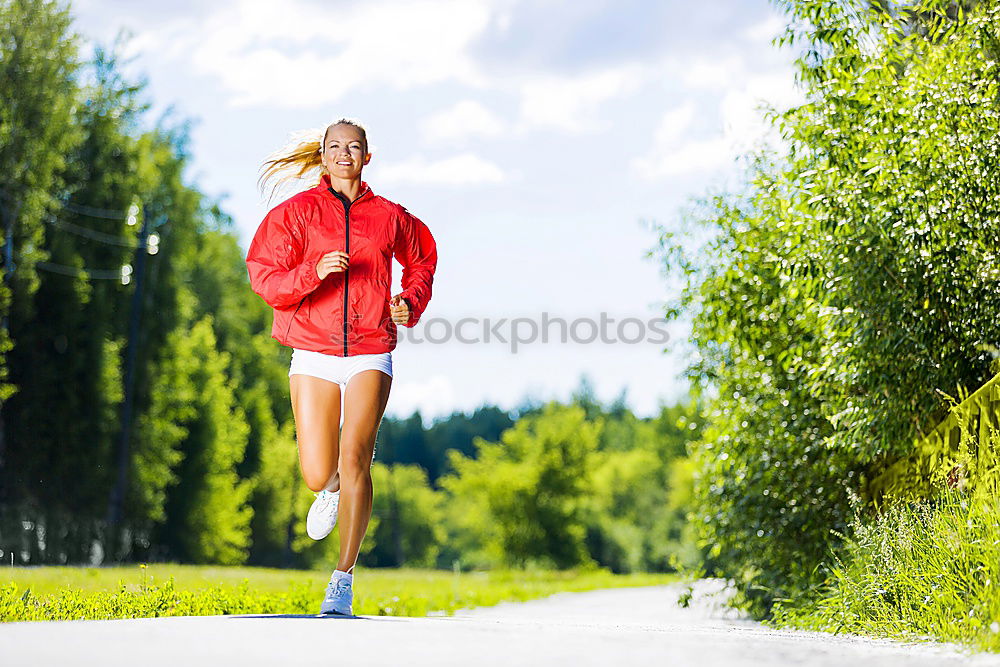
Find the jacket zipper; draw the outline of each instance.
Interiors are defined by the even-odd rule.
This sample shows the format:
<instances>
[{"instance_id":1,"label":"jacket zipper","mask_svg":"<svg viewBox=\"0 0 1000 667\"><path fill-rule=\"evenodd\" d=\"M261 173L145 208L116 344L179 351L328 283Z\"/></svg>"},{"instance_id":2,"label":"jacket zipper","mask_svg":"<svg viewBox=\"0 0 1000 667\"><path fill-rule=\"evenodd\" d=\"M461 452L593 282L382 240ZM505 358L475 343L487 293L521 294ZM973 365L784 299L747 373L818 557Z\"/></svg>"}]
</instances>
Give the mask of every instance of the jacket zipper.
<instances>
[{"instance_id":1,"label":"jacket zipper","mask_svg":"<svg viewBox=\"0 0 1000 667\"><path fill-rule=\"evenodd\" d=\"M349 266L344 272L344 294L343 317L343 341L344 357L348 356L348 321L349 299ZM350 236L350 223L349 212L352 202L348 201L345 196L330 187L329 190L336 198L340 200L343 206L345 215L345 251L349 256L350 250L349 244Z\"/></svg>"}]
</instances>

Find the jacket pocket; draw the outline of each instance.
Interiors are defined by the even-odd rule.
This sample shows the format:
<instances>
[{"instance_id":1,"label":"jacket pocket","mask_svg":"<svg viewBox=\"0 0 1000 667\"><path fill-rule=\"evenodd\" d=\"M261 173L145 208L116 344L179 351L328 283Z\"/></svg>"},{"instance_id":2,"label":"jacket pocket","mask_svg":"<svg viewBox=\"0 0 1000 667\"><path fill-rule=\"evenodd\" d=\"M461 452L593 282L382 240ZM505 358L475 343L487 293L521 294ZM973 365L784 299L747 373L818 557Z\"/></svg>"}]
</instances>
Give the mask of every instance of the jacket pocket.
<instances>
[{"instance_id":1,"label":"jacket pocket","mask_svg":"<svg viewBox=\"0 0 1000 667\"><path fill-rule=\"evenodd\" d=\"M290 314L284 314L282 319L287 318L287 323L284 330L284 337L285 341L288 341L289 334L291 333L293 324L294 324L297 316L302 307L303 303L308 300L309 295L305 295L295 307ZM275 317L277 317L276 313Z\"/></svg>"}]
</instances>

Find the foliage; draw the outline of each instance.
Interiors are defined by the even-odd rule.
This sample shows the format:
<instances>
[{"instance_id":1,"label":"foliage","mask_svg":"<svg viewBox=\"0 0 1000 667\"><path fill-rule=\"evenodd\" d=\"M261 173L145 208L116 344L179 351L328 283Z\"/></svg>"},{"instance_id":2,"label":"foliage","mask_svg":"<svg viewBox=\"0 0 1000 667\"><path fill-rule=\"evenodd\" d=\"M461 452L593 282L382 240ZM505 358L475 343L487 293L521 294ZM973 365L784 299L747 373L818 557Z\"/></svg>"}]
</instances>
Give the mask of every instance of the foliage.
<instances>
[{"instance_id":1,"label":"foliage","mask_svg":"<svg viewBox=\"0 0 1000 667\"><path fill-rule=\"evenodd\" d=\"M1000 432L995 415L987 411L982 417L982 429L970 426L967 412L982 407L974 397L956 406L953 413L960 437L957 447L945 448L938 465L924 471L926 478L920 480L920 493L886 493L875 519L866 519L855 513L842 555L836 555L830 576L809 595L775 601L773 623L810 629L840 631L916 640L959 641L980 650L1000 651L1000 596L996 582L1000 579L998 501L1000 497Z\"/></svg>"},{"instance_id":2,"label":"foliage","mask_svg":"<svg viewBox=\"0 0 1000 667\"><path fill-rule=\"evenodd\" d=\"M697 394L706 398L706 432L694 452L698 538L717 573L734 578L742 590L740 605L765 618L775 598L790 598L824 581L828 562L859 503L857 493L864 481L904 454L915 438L947 412L935 389L979 385L990 376L1000 334L996 228L998 195L997 21L1000 10L996 1L978 3L974 11L949 14L951 2L922 1L916 15L858 1L791 0L780 3L792 21L778 44L804 44L797 72L807 103L784 112L769 112L786 143L783 153L766 147L748 157L745 189L704 198L691 216L716 230L696 260L666 233L659 246L665 264L684 273L690 281L676 307L693 311L693 338L700 354L688 370Z\"/></svg>"},{"instance_id":3,"label":"foliage","mask_svg":"<svg viewBox=\"0 0 1000 667\"><path fill-rule=\"evenodd\" d=\"M217 350L210 316L205 316L188 331L178 331L170 347L178 355L168 360L169 372L165 369L163 375L170 384L155 395L173 395L188 390L189 396L178 396L188 410L174 423L186 431L177 468L177 484L168 490L166 515L161 538L170 552L187 561L197 563L241 564L246 560L249 541L249 524L253 509L247 505L250 483L237 477L236 465L243 457L247 428L242 409L236 406L231 383L226 374L227 354Z\"/></svg>"},{"instance_id":4,"label":"foliage","mask_svg":"<svg viewBox=\"0 0 1000 667\"><path fill-rule=\"evenodd\" d=\"M684 458L686 440L695 438L700 426L692 420L696 405L665 407L657 419L641 420L626 411L615 418L613 404L605 418L599 448L592 465L590 489L586 502L587 549L595 561L615 572L666 571L678 567L681 555L693 542L684 536L690 482L680 472ZM692 566L700 559L689 550L684 561Z\"/></svg>"},{"instance_id":5,"label":"foliage","mask_svg":"<svg viewBox=\"0 0 1000 667\"><path fill-rule=\"evenodd\" d=\"M70 19L68 10L56 2L0 1L0 97L4 102L0 107L0 209L5 237L18 252L18 262L13 266L4 265L5 280L0 287L0 309L4 322L0 335L0 355L6 355L13 345L10 330L11 321L31 319L32 296L40 287L34 263L47 260L49 255L43 248L44 220L56 207L52 194L63 186L66 157L81 143L81 133L72 120L77 99L74 81L78 67L76 58L78 39L69 31ZM6 356L0 356L0 401L7 401L17 389L8 380L9 370Z\"/></svg>"},{"instance_id":6,"label":"foliage","mask_svg":"<svg viewBox=\"0 0 1000 667\"><path fill-rule=\"evenodd\" d=\"M476 459L469 458L457 452L449 452L449 461L454 472L442 478L441 483L453 499L461 499L462 503L450 503L450 524L455 526L459 542L468 546L474 561L522 566L531 562L564 567L591 563L585 548L584 505L602 421L587 421L582 408L550 402L540 414L522 418L495 443L476 438Z\"/></svg>"},{"instance_id":7,"label":"foliage","mask_svg":"<svg viewBox=\"0 0 1000 667\"><path fill-rule=\"evenodd\" d=\"M442 543L446 540L443 505L446 501L443 493L430 488L427 474L421 466L397 464L390 466L377 462L372 467L374 493L373 514L379 518L376 530L369 530L369 537L374 543L373 547L360 562L365 567L386 567L390 566L435 567Z\"/></svg>"},{"instance_id":8,"label":"foliage","mask_svg":"<svg viewBox=\"0 0 1000 667\"><path fill-rule=\"evenodd\" d=\"M995 485L970 492L944 488L936 499L894 503L878 519L868 522L856 516L842 558L838 558L829 581L807 598L776 601L772 623L814 630L855 633L912 640L960 641L981 650L1000 651L1000 586L1000 559L996 558L1000 535L998 491Z\"/></svg>"},{"instance_id":9,"label":"foliage","mask_svg":"<svg viewBox=\"0 0 1000 667\"><path fill-rule=\"evenodd\" d=\"M436 485L438 478L447 471L447 450L454 449L468 456L474 455L475 449L473 442L476 436L491 440L497 439L502 431L514 424L514 417L508 412L492 405L482 405L468 415L462 412L455 412L445 417L436 419L429 427L425 427L420 413L416 412L409 418L396 419L389 417L383 419L376 451L376 459L388 465L395 463L419 465L425 470L431 483Z\"/></svg>"}]
</instances>

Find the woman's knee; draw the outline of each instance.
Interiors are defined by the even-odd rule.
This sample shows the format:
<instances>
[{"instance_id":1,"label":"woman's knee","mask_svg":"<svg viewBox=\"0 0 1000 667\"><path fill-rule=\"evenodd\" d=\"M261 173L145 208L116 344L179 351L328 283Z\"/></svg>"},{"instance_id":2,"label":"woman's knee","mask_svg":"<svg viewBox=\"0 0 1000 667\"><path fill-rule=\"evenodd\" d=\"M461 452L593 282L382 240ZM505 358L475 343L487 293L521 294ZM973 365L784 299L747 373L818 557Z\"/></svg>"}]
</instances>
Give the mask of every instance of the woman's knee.
<instances>
[{"instance_id":1,"label":"woman's knee","mask_svg":"<svg viewBox=\"0 0 1000 667\"><path fill-rule=\"evenodd\" d=\"M328 487L331 481L336 477L337 471L335 467L335 461L328 464L315 464L302 467L303 478L308 487L314 492L318 492Z\"/></svg>"},{"instance_id":2,"label":"woman's knee","mask_svg":"<svg viewBox=\"0 0 1000 667\"><path fill-rule=\"evenodd\" d=\"M318 492L326 488L330 478L330 474L324 474L320 471L315 471L303 470L303 476L304 480L310 490L314 492Z\"/></svg>"},{"instance_id":3,"label":"woman's knee","mask_svg":"<svg viewBox=\"0 0 1000 667\"><path fill-rule=\"evenodd\" d=\"M370 459L364 454L360 452L356 453L344 452L342 450L339 465L339 471L342 482L350 483L359 481L370 480L371 476L371 470Z\"/></svg>"}]
</instances>

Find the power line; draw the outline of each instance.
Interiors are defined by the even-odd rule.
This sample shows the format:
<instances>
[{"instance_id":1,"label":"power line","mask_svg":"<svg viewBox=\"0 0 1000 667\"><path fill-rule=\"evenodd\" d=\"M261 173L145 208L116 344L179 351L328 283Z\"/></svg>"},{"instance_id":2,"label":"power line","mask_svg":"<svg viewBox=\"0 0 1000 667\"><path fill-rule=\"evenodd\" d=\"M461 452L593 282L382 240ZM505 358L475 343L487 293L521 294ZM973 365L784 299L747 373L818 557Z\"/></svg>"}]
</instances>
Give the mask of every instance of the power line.
<instances>
[{"instance_id":1,"label":"power line","mask_svg":"<svg viewBox=\"0 0 1000 667\"><path fill-rule=\"evenodd\" d=\"M130 213L124 213L120 210L97 207L81 204L70 201L68 197L56 198L61 207L72 212L91 217L112 220L125 220L129 217ZM12 203L15 201L14 196L5 189L0 188L0 197Z\"/></svg>"},{"instance_id":2,"label":"power line","mask_svg":"<svg viewBox=\"0 0 1000 667\"><path fill-rule=\"evenodd\" d=\"M134 239L98 231L59 219L53 216L49 216L43 221L54 226L97 241L105 243L118 245L133 249L140 247Z\"/></svg>"},{"instance_id":3,"label":"power line","mask_svg":"<svg viewBox=\"0 0 1000 667\"><path fill-rule=\"evenodd\" d=\"M62 200L62 204L64 208L72 212L77 213L91 217L113 220L125 220L129 214L123 214L119 211L112 210L78 204L66 200Z\"/></svg>"},{"instance_id":4,"label":"power line","mask_svg":"<svg viewBox=\"0 0 1000 667\"><path fill-rule=\"evenodd\" d=\"M81 276L91 279L114 279L118 280L122 279L124 275L129 275L131 271L99 269L91 269L84 267L78 267L59 264L43 261L39 261L34 264L38 268L55 273L79 277Z\"/></svg>"},{"instance_id":5,"label":"power line","mask_svg":"<svg viewBox=\"0 0 1000 667\"><path fill-rule=\"evenodd\" d=\"M139 241L129 238L96 230L60 219L53 215L46 215L42 221L53 226L96 241L120 246L135 250L145 249L151 254L157 253L159 237L155 234L142 234ZM117 269L98 269L65 265L46 261L37 261L34 265L39 269L58 274L85 278L89 280L120 280L125 284L129 284L133 266L126 264ZM125 214L119 211L73 203L64 199L59 201L64 210L91 217L113 220L135 222L138 211L134 203ZM9 258L5 263L5 275L10 273L12 266L10 235L11 227L8 223L8 231L5 249ZM0 198L16 205L16 202L9 192L0 187ZM155 229L165 223L166 218L151 227ZM12 215L3 207L7 216Z\"/></svg>"}]
</instances>

